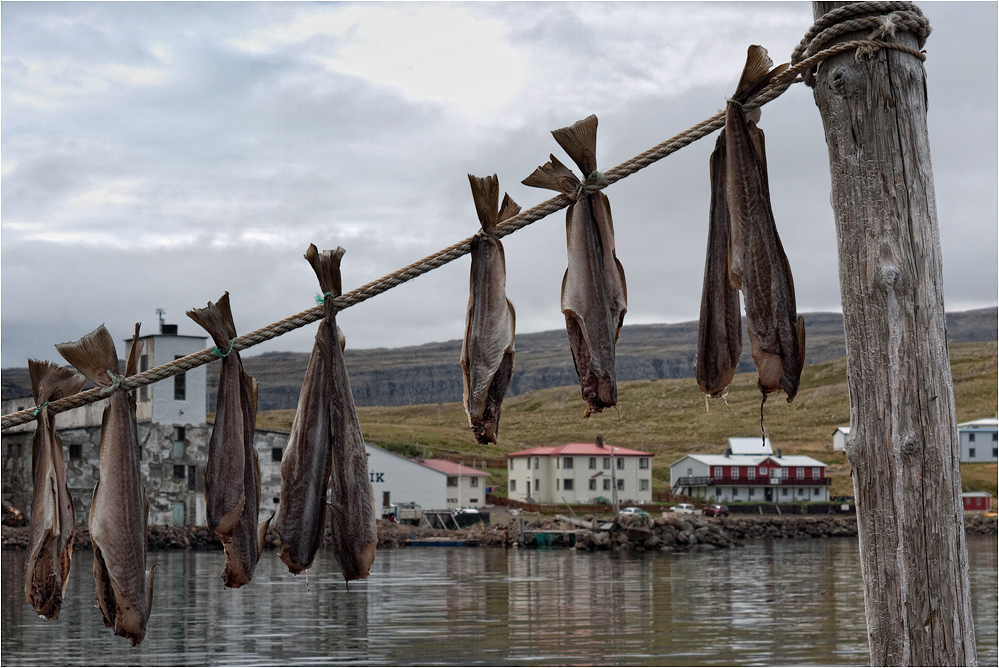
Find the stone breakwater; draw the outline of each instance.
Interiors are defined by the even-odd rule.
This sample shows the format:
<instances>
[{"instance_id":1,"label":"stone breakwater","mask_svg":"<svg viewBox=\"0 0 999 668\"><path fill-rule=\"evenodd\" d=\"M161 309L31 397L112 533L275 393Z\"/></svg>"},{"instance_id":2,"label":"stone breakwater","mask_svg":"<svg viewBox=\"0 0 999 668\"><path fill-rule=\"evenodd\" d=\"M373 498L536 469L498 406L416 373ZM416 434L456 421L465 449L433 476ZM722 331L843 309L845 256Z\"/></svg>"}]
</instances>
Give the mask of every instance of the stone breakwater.
<instances>
[{"instance_id":1,"label":"stone breakwater","mask_svg":"<svg viewBox=\"0 0 999 668\"><path fill-rule=\"evenodd\" d=\"M857 533L856 517L850 516L755 516L711 518L690 514L670 514L665 517L644 519L632 518L616 522L590 517L570 523L550 518L534 518L514 519L505 524L479 525L459 530L445 530L406 526L378 520L378 548L403 548L413 539L435 537L466 541L483 546L512 546L523 542L525 547L572 547L589 550L652 551L706 551L731 547L753 539L796 539L830 537L855 537ZM150 526L148 533L149 550L221 550L221 540L206 527ZM996 536L999 531L998 517L970 514L965 517L966 533ZM2 526L2 545L3 549L27 549L28 528ZM81 527L76 530L74 549L89 549L91 545L88 529ZM277 550L280 544L275 530L269 529L265 549Z\"/></svg>"}]
</instances>

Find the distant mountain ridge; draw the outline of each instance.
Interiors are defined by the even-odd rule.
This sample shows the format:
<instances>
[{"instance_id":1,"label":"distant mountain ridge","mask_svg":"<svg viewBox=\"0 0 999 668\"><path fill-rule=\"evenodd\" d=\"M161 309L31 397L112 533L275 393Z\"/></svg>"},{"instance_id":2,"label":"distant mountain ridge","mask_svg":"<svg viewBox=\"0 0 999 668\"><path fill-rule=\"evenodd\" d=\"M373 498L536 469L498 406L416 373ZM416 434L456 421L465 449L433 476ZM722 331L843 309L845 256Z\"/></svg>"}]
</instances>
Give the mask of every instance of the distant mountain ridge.
<instances>
[{"instance_id":1,"label":"distant mountain ridge","mask_svg":"<svg viewBox=\"0 0 999 668\"><path fill-rule=\"evenodd\" d=\"M363 406L390 406L461 401L460 339L400 348L350 349L349 344L345 354L356 404ZM697 337L697 321L672 324L624 325L617 347L617 373L618 381L692 377ZM516 335L515 370L509 394L513 396L546 388L572 385L578 382L564 329ZM309 353L275 352L243 357L245 370L259 381L259 410L296 408ZM831 360L846 356L842 314L817 312L802 314L806 328L806 365ZM999 327L999 307L947 313L948 340L952 342L995 341ZM27 368L2 370L2 395L7 398L31 395ZM208 410L214 409L219 363L208 367ZM754 370L747 336L743 336L744 346L739 372Z\"/></svg>"}]
</instances>

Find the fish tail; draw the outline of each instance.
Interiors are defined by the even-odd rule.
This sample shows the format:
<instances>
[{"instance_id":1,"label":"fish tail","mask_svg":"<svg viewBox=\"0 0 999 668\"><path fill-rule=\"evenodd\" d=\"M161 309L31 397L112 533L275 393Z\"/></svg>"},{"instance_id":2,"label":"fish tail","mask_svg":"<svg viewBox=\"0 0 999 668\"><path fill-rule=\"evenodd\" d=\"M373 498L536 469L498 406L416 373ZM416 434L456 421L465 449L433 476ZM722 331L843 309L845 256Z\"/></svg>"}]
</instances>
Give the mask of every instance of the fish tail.
<instances>
[{"instance_id":1,"label":"fish tail","mask_svg":"<svg viewBox=\"0 0 999 668\"><path fill-rule=\"evenodd\" d=\"M499 199L499 188L497 175L478 177L468 174L473 199L479 221L483 231L489 235L493 234L498 223L497 206Z\"/></svg>"},{"instance_id":2,"label":"fish tail","mask_svg":"<svg viewBox=\"0 0 999 668\"><path fill-rule=\"evenodd\" d=\"M498 214L498 221L501 222L513 217L521 212L521 207L505 192Z\"/></svg>"},{"instance_id":3,"label":"fish tail","mask_svg":"<svg viewBox=\"0 0 999 668\"><path fill-rule=\"evenodd\" d=\"M570 126L551 131L554 138L581 170L584 177L595 171L597 165L595 156L598 120L596 115L591 115Z\"/></svg>"},{"instance_id":4,"label":"fish tail","mask_svg":"<svg viewBox=\"0 0 999 668\"><path fill-rule=\"evenodd\" d=\"M136 373L138 364L138 357L140 354L143 346L139 339L140 323L135 323L134 335L126 363L125 377L134 375Z\"/></svg>"},{"instance_id":5,"label":"fish tail","mask_svg":"<svg viewBox=\"0 0 999 668\"><path fill-rule=\"evenodd\" d=\"M320 253L314 244L311 244L305 255L316 274L323 294L330 293L335 297L342 295L342 286L340 268L341 259L345 252L341 246L334 250L327 250Z\"/></svg>"},{"instance_id":6,"label":"fish tail","mask_svg":"<svg viewBox=\"0 0 999 668\"><path fill-rule=\"evenodd\" d=\"M56 344L57 351L80 372L90 380L100 387L107 387L112 380L107 373L118 374L120 369L113 338L103 324L77 341Z\"/></svg>"},{"instance_id":7,"label":"fish tail","mask_svg":"<svg viewBox=\"0 0 999 668\"><path fill-rule=\"evenodd\" d=\"M187 311L186 314L199 325L208 332L216 346L225 351L229 350L229 346L236 333L230 306L229 294L227 290L215 303L209 302L206 307Z\"/></svg>"},{"instance_id":8,"label":"fish tail","mask_svg":"<svg viewBox=\"0 0 999 668\"><path fill-rule=\"evenodd\" d=\"M273 511L270 516L270 517L259 523L258 527L257 542L257 561L259 561L260 556L263 552L266 541L266 536L270 523L274 517Z\"/></svg>"},{"instance_id":9,"label":"fish tail","mask_svg":"<svg viewBox=\"0 0 999 668\"><path fill-rule=\"evenodd\" d=\"M732 98L738 102L744 102L768 84L773 78L787 69L788 64L784 64L772 69L773 63L764 47L757 45L751 45L748 49L746 64L743 71L735 94Z\"/></svg>"},{"instance_id":10,"label":"fish tail","mask_svg":"<svg viewBox=\"0 0 999 668\"><path fill-rule=\"evenodd\" d=\"M76 394L81 390L86 378L74 370L60 366L53 362L28 359L29 374L31 381L33 398L37 406L47 402Z\"/></svg>"},{"instance_id":11,"label":"fish tail","mask_svg":"<svg viewBox=\"0 0 999 668\"><path fill-rule=\"evenodd\" d=\"M579 180L572 171L560 162L554 155L550 155L550 161L537 169L529 176L522 181L524 185L554 190L574 199L580 184Z\"/></svg>"}]
</instances>

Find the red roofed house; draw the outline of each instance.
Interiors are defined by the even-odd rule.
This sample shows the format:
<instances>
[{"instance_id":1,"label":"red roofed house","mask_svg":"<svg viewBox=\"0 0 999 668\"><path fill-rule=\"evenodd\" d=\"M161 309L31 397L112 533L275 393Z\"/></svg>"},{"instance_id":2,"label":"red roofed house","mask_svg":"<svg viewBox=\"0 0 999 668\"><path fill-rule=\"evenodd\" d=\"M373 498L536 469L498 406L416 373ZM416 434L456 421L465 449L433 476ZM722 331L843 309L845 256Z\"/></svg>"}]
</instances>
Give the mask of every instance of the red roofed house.
<instances>
[{"instance_id":1,"label":"red roofed house","mask_svg":"<svg viewBox=\"0 0 999 668\"><path fill-rule=\"evenodd\" d=\"M653 454L605 444L598 438L597 443L571 443L555 447L539 447L508 454L508 496L511 500L526 501L543 504L572 503L584 503L600 496L610 500L612 493L612 485L616 484L618 501L648 502L652 501L651 468Z\"/></svg>"},{"instance_id":2,"label":"red roofed house","mask_svg":"<svg viewBox=\"0 0 999 668\"><path fill-rule=\"evenodd\" d=\"M472 507L473 508L483 507L486 502L486 479L489 473L442 459L425 459L420 462L425 466L443 473L447 476L446 485L446 502L449 509Z\"/></svg>"}]
</instances>

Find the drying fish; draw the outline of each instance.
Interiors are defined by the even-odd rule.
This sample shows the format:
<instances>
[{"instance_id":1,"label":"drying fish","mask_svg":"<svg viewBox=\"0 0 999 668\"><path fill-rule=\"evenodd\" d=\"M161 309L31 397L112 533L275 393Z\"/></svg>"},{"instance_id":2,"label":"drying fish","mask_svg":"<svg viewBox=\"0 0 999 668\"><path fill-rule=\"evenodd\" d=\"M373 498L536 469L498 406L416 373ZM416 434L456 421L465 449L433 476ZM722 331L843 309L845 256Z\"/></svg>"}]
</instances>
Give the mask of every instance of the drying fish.
<instances>
[{"instance_id":1,"label":"drying fish","mask_svg":"<svg viewBox=\"0 0 999 668\"><path fill-rule=\"evenodd\" d=\"M221 537L226 557L226 563L222 577L225 587L236 588L248 583L251 579L262 548L261 542L270 520L257 524L260 501L260 470L257 452L253 446L257 399L257 382L244 372L239 353L231 347L236 334L227 291L216 303L209 302L206 308L189 310L186 314L206 330L219 350L225 351L220 370L214 426L210 440L205 478L205 493L209 526Z\"/></svg>"},{"instance_id":2,"label":"drying fish","mask_svg":"<svg viewBox=\"0 0 999 668\"><path fill-rule=\"evenodd\" d=\"M556 190L572 200L567 216L568 267L562 283L561 307L566 319L568 337L583 396L587 403L584 417L617 404L615 346L627 307L627 292L624 271L615 254L613 225L608 197L598 191L584 197L579 179L554 157L523 181L525 185ZM596 142L597 116L591 116L572 125L552 132L556 140L588 178L596 171Z\"/></svg>"},{"instance_id":3,"label":"drying fish","mask_svg":"<svg viewBox=\"0 0 999 668\"><path fill-rule=\"evenodd\" d=\"M758 370L758 384L766 399L767 393L784 390L789 403L797 393L805 354L805 335L803 318L797 316L792 275L777 232L770 200L763 132L756 125L760 116L758 109L747 113L741 105L786 68L786 64L770 70L773 64L763 47L749 46L747 61L736 92L726 109L726 181L728 209L731 220L731 247L729 265L731 284L743 292L752 354Z\"/></svg>"},{"instance_id":4,"label":"drying fish","mask_svg":"<svg viewBox=\"0 0 999 668\"><path fill-rule=\"evenodd\" d=\"M478 444L496 443L500 417L501 403L512 381L514 356L515 310L505 293L506 275L504 249L495 232L498 223L519 213L520 207L506 194L497 212L499 189L497 176L478 178L468 174L481 229L471 240L470 292L466 318L466 325L460 361L463 374L463 399L465 409Z\"/></svg>"},{"instance_id":5,"label":"drying fish","mask_svg":"<svg viewBox=\"0 0 999 668\"><path fill-rule=\"evenodd\" d=\"M53 363L34 360L27 360L35 404L40 407L32 448L33 494L29 527L29 552L25 577L25 597L37 614L53 619L58 619L68 580L72 556L75 519L72 499L69 494L61 439L55 430L54 419L44 404L78 393L86 380L83 376Z\"/></svg>"},{"instance_id":6,"label":"drying fish","mask_svg":"<svg viewBox=\"0 0 999 668\"><path fill-rule=\"evenodd\" d=\"M320 323L282 466L282 490L277 522L282 543L281 558L294 574L309 567L322 539L327 484L331 492L330 519L334 554L347 581L366 577L375 556L376 542L373 491L368 477L366 452L350 388L343 356L344 338L336 324L333 299L341 294L340 260L345 251L341 248L321 253L311 244L305 256L315 272L324 295L324 316Z\"/></svg>"},{"instance_id":7,"label":"drying fish","mask_svg":"<svg viewBox=\"0 0 999 668\"><path fill-rule=\"evenodd\" d=\"M723 396L736 373L742 349L739 291L731 285L728 268L729 252L730 222L726 197L725 131L721 132L710 158L711 194L708 239L698 334L698 345L695 363L695 374L700 390L712 398Z\"/></svg>"},{"instance_id":8,"label":"drying fish","mask_svg":"<svg viewBox=\"0 0 999 668\"><path fill-rule=\"evenodd\" d=\"M133 645L143 641L152 601L153 573L146 572L148 500L140 478L138 441L134 398L123 390L112 392L109 406L104 409L100 448L99 481L95 489L90 513L89 526L94 554L94 573L97 586L97 603L105 622L116 634L130 639ZM112 337L103 325L76 342L59 344L55 346L62 356L99 387L109 387L119 375L119 362ZM139 327L137 323L126 365L125 377L135 374L139 349Z\"/></svg>"}]
</instances>

